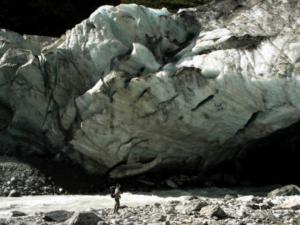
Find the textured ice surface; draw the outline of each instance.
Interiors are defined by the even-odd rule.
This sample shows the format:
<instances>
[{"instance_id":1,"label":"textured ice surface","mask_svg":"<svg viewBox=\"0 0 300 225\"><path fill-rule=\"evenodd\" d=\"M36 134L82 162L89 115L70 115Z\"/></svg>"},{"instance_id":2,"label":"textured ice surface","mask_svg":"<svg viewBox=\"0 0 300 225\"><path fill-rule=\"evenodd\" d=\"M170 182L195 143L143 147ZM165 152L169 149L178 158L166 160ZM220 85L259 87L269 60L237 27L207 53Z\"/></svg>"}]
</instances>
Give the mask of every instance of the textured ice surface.
<instances>
[{"instance_id":1,"label":"textured ice surface","mask_svg":"<svg viewBox=\"0 0 300 225\"><path fill-rule=\"evenodd\" d=\"M224 2L212 3L197 9L181 10L176 14L169 13L166 9L156 10L133 4L101 7L88 18L56 40L35 37L30 42L14 32L0 31L0 121L1 125L0 140L9 149L17 148L23 151L48 151L56 154L62 151L85 167L88 171L118 177L130 176L150 171L168 171L176 173L191 172L200 173L220 162L232 159L242 152L243 146L249 141L261 138L300 120L300 84L299 80L300 66L299 3L293 0L247 1L239 2L231 0Z\"/></svg>"}]
</instances>

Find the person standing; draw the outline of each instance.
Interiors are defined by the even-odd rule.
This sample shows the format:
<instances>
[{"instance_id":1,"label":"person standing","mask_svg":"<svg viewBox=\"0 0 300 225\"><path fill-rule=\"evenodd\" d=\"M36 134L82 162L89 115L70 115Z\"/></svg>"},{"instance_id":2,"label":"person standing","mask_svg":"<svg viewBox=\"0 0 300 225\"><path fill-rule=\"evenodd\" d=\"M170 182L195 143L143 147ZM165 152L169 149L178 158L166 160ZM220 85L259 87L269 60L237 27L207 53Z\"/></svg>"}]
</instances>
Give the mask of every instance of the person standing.
<instances>
[{"instance_id":1,"label":"person standing","mask_svg":"<svg viewBox=\"0 0 300 225\"><path fill-rule=\"evenodd\" d=\"M121 189L120 191L121 186L122 185L118 184L114 187L112 187L111 191L112 189L111 197L115 199L114 213L118 213L118 211L120 207Z\"/></svg>"}]
</instances>

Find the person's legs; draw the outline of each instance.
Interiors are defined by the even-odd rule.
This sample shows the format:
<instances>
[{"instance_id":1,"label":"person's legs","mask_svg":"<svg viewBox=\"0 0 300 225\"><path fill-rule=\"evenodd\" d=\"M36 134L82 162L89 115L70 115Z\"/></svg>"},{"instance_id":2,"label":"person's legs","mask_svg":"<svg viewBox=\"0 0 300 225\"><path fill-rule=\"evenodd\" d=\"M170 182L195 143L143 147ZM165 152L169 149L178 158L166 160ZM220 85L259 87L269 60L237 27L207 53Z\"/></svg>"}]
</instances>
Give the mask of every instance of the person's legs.
<instances>
[{"instance_id":1,"label":"person's legs","mask_svg":"<svg viewBox=\"0 0 300 225\"><path fill-rule=\"evenodd\" d=\"M119 199L115 199L115 213L119 213L118 212L120 206L120 202Z\"/></svg>"}]
</instances>

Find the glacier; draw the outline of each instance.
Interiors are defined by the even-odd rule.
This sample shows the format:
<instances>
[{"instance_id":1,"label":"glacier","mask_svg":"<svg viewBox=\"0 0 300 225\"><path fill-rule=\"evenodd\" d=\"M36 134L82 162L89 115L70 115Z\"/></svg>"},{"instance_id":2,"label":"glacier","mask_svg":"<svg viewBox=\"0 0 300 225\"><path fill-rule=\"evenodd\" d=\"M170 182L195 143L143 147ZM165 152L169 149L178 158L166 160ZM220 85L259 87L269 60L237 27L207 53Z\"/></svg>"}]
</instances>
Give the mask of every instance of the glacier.
<instances>
[{"instance_id":1,"label":"glacier","mask_svg":"<svg viewBox=\"0 0 300 225\"><path fill-rule=\"evenodd\" d=\"M297 122L300 118L300 18L300 3L292 0L273 0L263 1L253 0L237 1L229 0L205 5L198 8L182 9L172 14L166 9L153 9L135 4L99 7L92 15L59 38L23 35L4 29L0 29L0 135L1 151L12 149L28 153L51 154L65 154L90 172L119 178L136 175L151 171L171 171L177 173L191 172L201 173L223 161L231 159L242 153L244 145L250 141L259 139Z\"/></svg>"}]
</instances>

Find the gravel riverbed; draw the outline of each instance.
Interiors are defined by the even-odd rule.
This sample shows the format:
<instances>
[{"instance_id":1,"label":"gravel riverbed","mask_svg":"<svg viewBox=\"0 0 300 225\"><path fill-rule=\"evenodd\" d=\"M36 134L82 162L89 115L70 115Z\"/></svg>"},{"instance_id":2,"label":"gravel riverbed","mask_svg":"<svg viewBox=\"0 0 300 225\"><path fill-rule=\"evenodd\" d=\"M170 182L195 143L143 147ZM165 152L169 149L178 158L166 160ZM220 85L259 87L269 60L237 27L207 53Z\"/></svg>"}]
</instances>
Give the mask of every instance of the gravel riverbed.
<instances>
[{"instance_id":1,"label":"gravel riverbed","mask_svg":"<svg viewBox=\"0 0 300 225\"><path fill-rule=\"evenodd\" d=\"M121 208L118 214L113 214L113 200L108 196L59 196L60 202L57 196L44 196L44 203L42 199L31 205L31 209L26 211L30 202L34 203L34 198L38 198L38 196L32 197L31 202L28 196L27 203L20 198L15 198L13 203L11 198L1 198L2 206L7 201L11 200L11 204L7 204L6 207L0 209L2 216L0 220L0 225L13 224L19 225L50 224L83 225L138 225L142 224L159 225L185 225L189 224L194 225L219 225L223 224L242 225L266 225L270 224L291 225L296 225L300 224L300 190L297 186L289 185L280 188L268 193L261 193L257 192L251 195L241 191L214 188L202 190L201 189L188 191L173 190L172 192L157 192L150 194L137 194L123 193L121 201Z\"/></svg>"}]
</instances>

